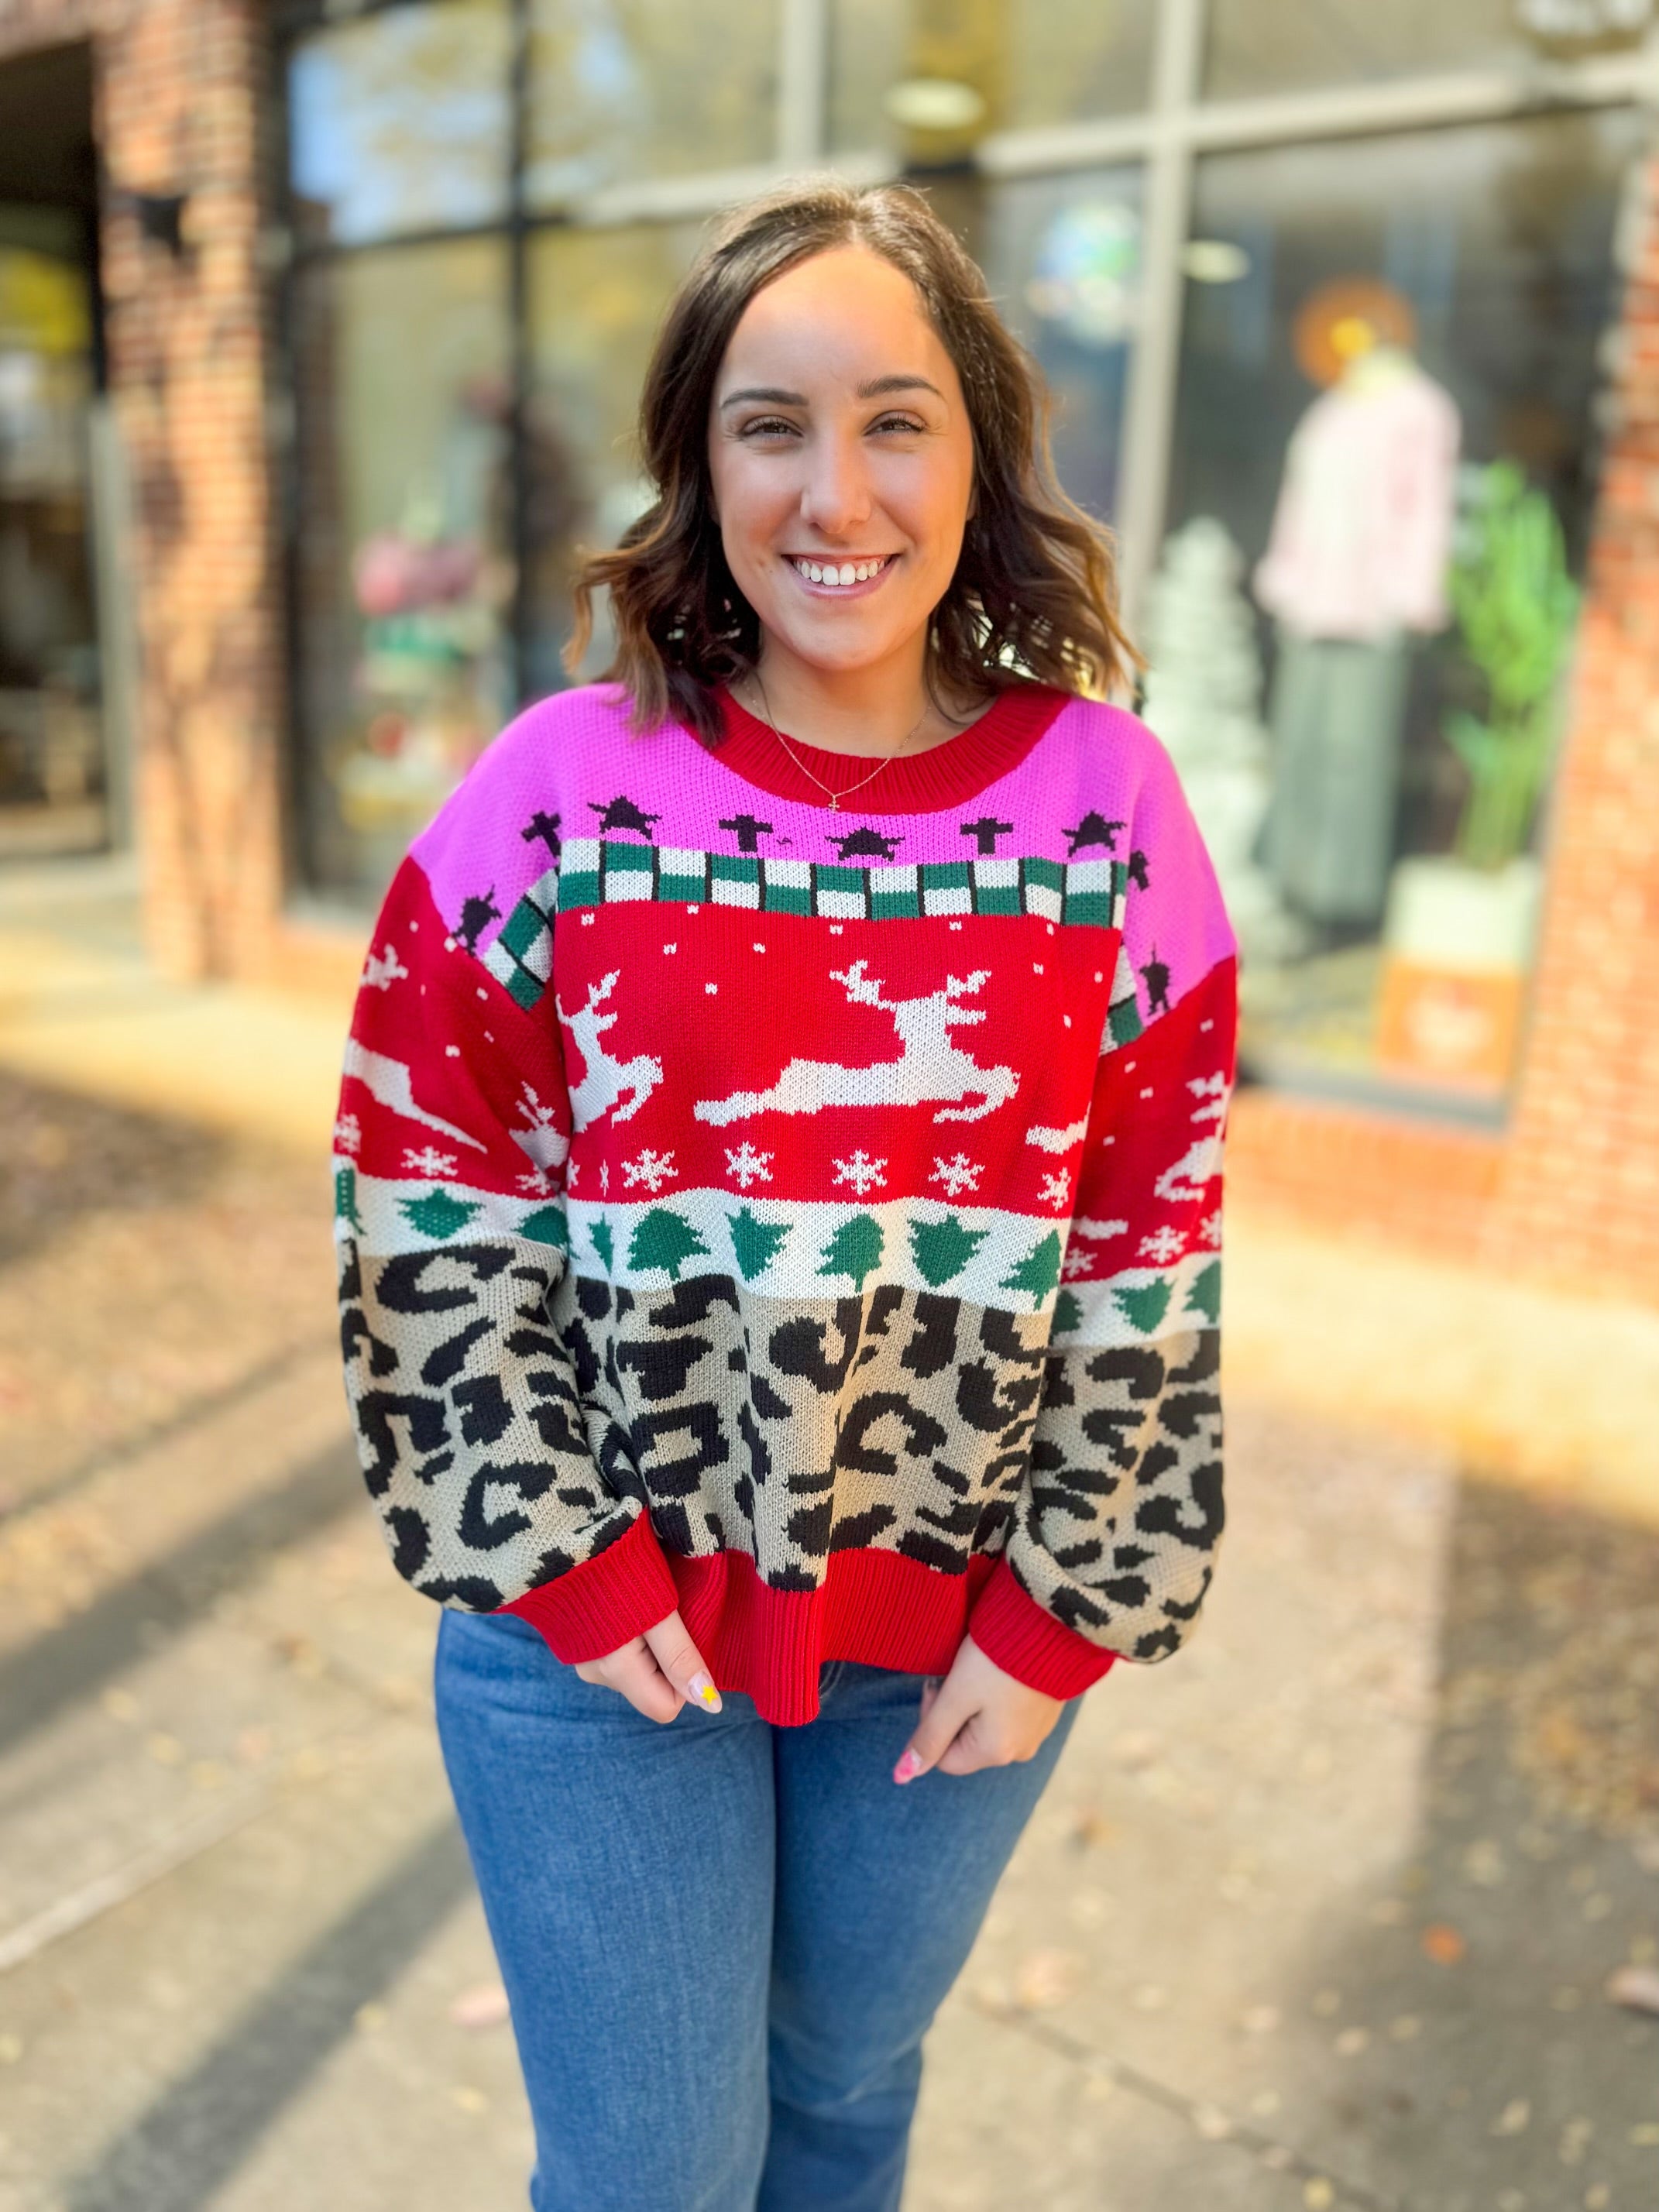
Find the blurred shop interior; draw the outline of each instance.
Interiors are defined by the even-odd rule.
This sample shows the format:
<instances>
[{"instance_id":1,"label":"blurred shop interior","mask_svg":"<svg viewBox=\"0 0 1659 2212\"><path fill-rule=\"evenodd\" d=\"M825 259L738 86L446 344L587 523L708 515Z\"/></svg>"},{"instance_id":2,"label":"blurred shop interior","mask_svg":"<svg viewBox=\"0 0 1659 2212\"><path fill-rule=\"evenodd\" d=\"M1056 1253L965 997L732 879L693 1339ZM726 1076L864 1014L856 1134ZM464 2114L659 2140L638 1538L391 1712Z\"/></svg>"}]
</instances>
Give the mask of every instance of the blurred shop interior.
<instances>
[{"instance_id":1,"label":"blurred shop interior","mask_svg":"<svg viewBox=\"0 0 1659 2212\"><path fill-rule=\"evenodd\" d=\"M521 702L563 684L568 580L580 549L613 541L644 498L629 438L639 380L661 309L711 213L782 176L830 166L854 179L913 178L963 236L1054 392L1054 451L1061 483L1117 532L1128 620L1151 666L1136 702L1176 759L1244 943L1244 1073L1280 1088L1474 1126L1503 1124L1520 1066L1621 287L1620 209L1645 155L1659 53L1647 0L272 0L276 333L293 433L274 435L289 600L289 877L301 907L371 908L409 840ZM131 680L118 544L124 490L101 397L91 87L84 49L64 46L0 64L0 852L89 849L125 836Z\"/></svg>"},{"instance_id":2,"label":"blurred shop interior","mask_svg":"<svg viewBox=\"0 0 1659 2212\"><path fill-rule=\"evenodd\" d=\"M106 700L99 643L103 598L113 588L114 457L100 344L96 242L97 198L89 52L78 45L25 56L0 69L0 858L94 851L125 834L126 747L117 702Z\"/></svg>"}]
</instances>

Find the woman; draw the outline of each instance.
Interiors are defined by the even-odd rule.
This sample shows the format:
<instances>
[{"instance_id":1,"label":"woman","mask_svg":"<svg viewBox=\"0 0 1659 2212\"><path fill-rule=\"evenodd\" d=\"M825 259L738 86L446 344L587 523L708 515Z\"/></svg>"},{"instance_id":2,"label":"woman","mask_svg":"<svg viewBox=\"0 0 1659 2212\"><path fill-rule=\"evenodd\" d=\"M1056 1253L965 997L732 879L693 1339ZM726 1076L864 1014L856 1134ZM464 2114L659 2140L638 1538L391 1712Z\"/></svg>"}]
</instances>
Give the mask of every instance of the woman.
<instances>
[{"instance_id":1,"label":"woman","mask_svg":"<svg viewBox=\"0 0 1659 2212\"><path fill-rule=\"evenodd\" d=\"M378 924L345 1066L338 1168L348 1380L367 1478L399 1571L442 1605L436 1683L442 1745L508 1990L537 2130L538 2212L868 2212L897 2205L925 2028L959 1967L1085 1691L1117 1658L1157 1660L1183 1640L1207 1588L1222 1520L1217 1375L1220 1133L1232 1068L1233 945L1210 868L1165 756L1135 718L1098 700L1126 661L1101 536L1051 483L1034 370L995 318L976 268L914 192L811 184L738 211L708 246L670 310L646 381L641 435L656 501L580 588L607 587L619 641L611 679L532 706L485 756L404 862Z\"/></svg>"}]
</instances>

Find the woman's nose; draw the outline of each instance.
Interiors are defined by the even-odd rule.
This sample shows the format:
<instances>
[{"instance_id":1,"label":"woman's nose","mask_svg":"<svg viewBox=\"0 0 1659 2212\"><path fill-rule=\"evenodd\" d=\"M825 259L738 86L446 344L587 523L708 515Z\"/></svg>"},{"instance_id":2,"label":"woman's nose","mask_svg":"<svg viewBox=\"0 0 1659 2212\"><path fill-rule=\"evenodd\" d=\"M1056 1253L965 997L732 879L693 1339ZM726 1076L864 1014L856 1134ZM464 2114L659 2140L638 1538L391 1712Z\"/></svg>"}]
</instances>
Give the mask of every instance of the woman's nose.
<instances>
[{"instance_id":1,"label":"woman's nose","mask_svg":"<svg viewBox=\"0 0 1659 2212\"><path fill-rule=\"evenodd\" d=\"M872 505L865 458L858 442L824 437L816 441L809 451L806 478L802 489L801 512L803 521L827 536L840 537L856 528L868 517Z\"/></svg>"}]
</instances>

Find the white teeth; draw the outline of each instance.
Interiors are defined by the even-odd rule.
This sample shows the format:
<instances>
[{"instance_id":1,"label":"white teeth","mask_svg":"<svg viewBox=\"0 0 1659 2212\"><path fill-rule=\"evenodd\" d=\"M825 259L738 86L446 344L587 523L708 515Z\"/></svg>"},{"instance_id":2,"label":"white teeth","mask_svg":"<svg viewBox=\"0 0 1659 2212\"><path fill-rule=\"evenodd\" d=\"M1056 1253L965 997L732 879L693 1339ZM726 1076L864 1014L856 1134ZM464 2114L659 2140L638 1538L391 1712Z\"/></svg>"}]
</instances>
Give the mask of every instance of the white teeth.
<instances>
[{"instance_id":1,"label":"white teeth","mask_svg":"<svg viewBox=\"0 0 1659 2212\"><path fill-rule=\"evenodd\" d=\"M879 574L885 565L885 558L854 563L849 562L824 564L797 557L793 563L803 576L811 582L832 587L845 587L855 582L867 580Z\"/></svg>"}]
</instances>

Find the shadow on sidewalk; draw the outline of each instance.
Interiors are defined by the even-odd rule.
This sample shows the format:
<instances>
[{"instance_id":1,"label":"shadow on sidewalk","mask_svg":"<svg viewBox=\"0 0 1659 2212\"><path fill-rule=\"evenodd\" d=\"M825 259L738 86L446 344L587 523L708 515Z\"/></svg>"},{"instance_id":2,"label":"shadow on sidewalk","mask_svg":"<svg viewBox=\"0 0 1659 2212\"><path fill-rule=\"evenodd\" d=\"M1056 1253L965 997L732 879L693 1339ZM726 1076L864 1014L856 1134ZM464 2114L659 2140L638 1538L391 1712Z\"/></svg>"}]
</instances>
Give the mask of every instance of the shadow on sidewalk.
<instances>
[{"instance_id":1,"label":"shadow on sidewalk","mask_svg":"<svg viewBox=\"0 0 1659 2212\"><path fill-rule=\"evenodd\" d=\"M0 1662L0 1754L9 1751L67 1707L88 1698L161 1642L173 1638L203 1616L222 1595L253 1577L286 1546L314 1538L328 1523L362 1506L362 1477L351 1446L343 1440L298 1468L279 1486L240 1501L172 1552L103 1594L89 1606Z\"/></svg>"},{"instance_id":2,"label":"shadow on sidewalk","mask_svg":"<svg viewBox=\"0 0 1659 2212\"><path fill-rule=\"evenodd\" d=\"M189 1201L204 1192L229 1148L228 1139L191 1125L94 1099L0 1068L0 1127L7 1134L0 1153L0 1266L9 1265L61 1237L78 1216L98 1212L136 1212Z\"/></svg>"},{"instance_id":3,"label":"shadow on sidewalk","mask_svg":"<svg viewBox=\"0 0 1659 2212\"><path fill-rule=\"evenodd\" d=\"M1333 2181L1328 2204L1433 2212L1650 2204L1659 2200L1659 2023L1608 2001L1607 1981L1621 1965L1659 1959L1659 1533L1465 1475L1449 1528L1433 1724L1420 1773L1422 1820L1414 1850L1382 1891L1352 1891L1313 1952L1290 1960L1273 1995L1283 2022L1262 2051L1276 2087L1263 2128ZM1170 2165L1159 2202L1186 2212L1195 2166ZM1343 1894L1341 1867L1332 1867L1330 1889Z\"/></svg>"},{"instance_id":4,"label":"shadow on sidewalk","mask_svg":"<svg viewBox=\"0 0 1659 2212\"><path fill-rule=\"evenodd\" d=\"M294 2102L350 2032L359 2008L386 1990L471 1890L471 1875L459 1830L447 1820L425 1834L362 1902L321 1934L183 2079L174 2084L111 2144L96 2166L69 2181L61 2193L64 2212L203 2212L274 2121ZM326 2204L327 2179L314 2175L294 2183L294 2204Z\"/></svg>"}]
</instances>

